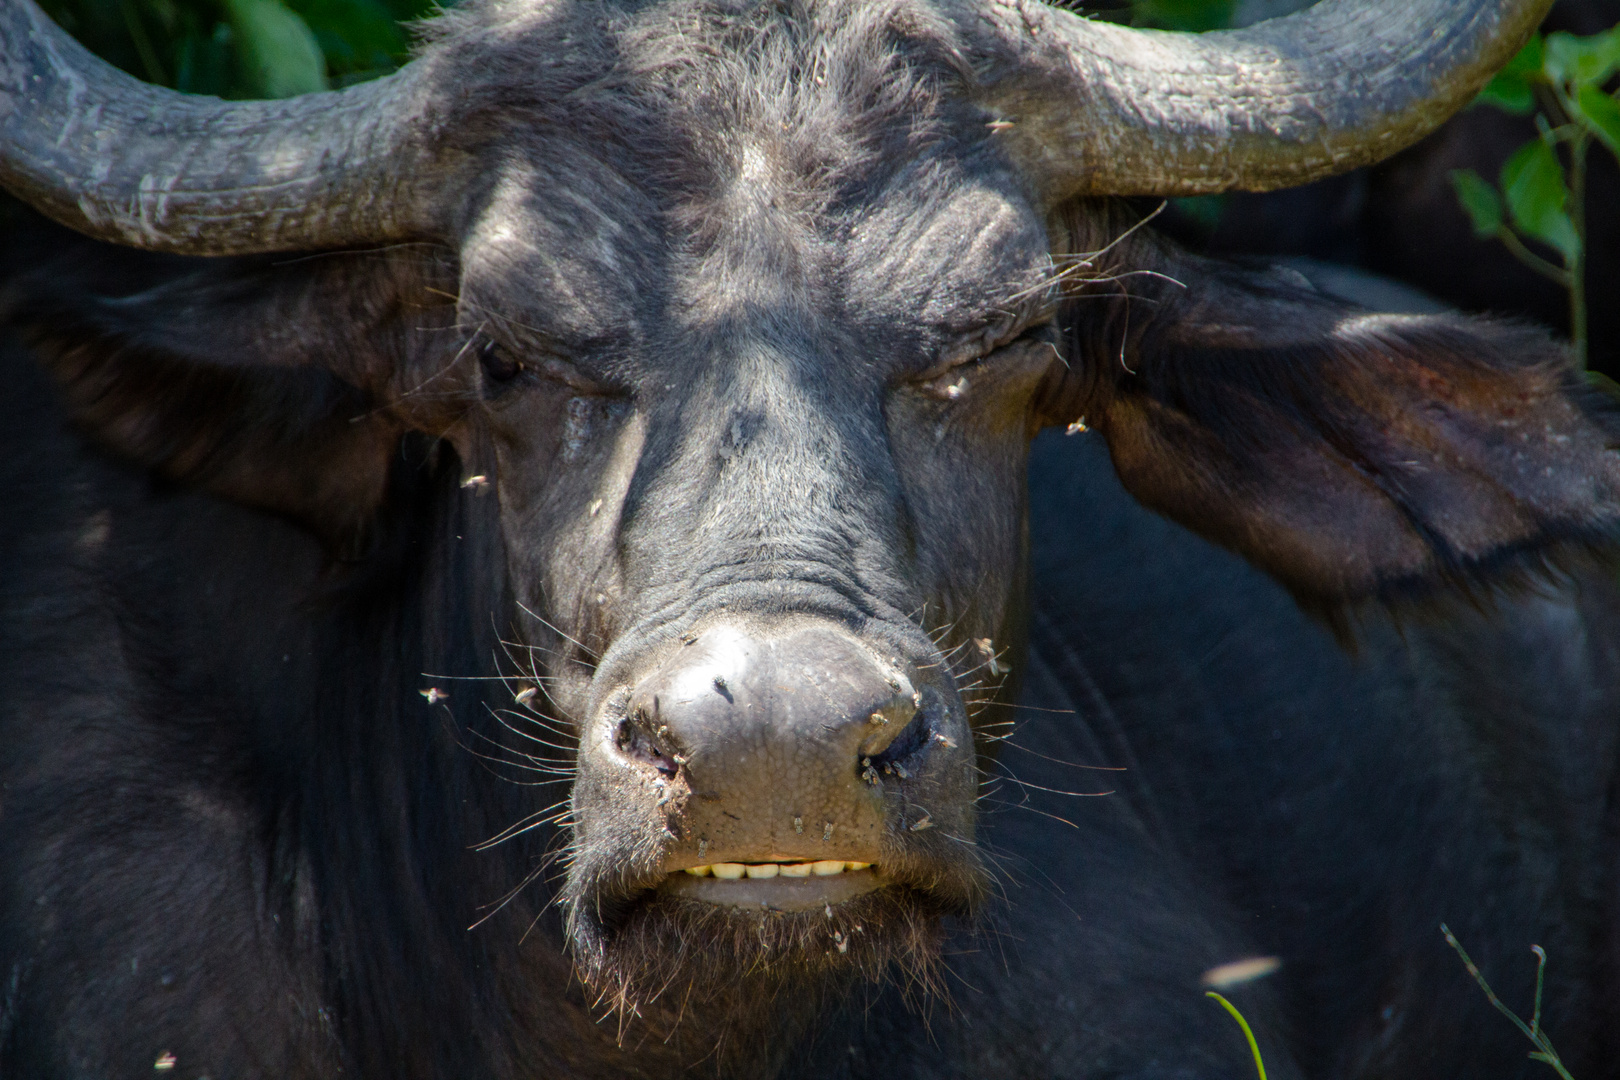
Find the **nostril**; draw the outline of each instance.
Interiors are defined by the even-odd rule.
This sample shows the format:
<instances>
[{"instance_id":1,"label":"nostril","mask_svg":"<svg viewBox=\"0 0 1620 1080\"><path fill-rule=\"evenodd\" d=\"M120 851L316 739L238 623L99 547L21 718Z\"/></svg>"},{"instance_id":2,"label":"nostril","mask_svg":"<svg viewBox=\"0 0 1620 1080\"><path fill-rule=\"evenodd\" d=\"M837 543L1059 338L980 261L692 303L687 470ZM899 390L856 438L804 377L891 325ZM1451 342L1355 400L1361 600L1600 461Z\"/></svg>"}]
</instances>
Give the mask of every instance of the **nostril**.
<instances>
[{"instance_id":1,"label":"nostril","mask_svg":"<svg viewBox=\"0 0 1620 1080\"><path fill-rule=\"evenodd\" d=\"M910 777L908 768L927 746L937 726L936 705L931 704L917 709L909 721L880 752L861 757L862 774L869 772L897 775L903 779Z\"/></svg>"},{"instance_id":2,"label":"nostril","mask_svg":"<svg viewBox=\"0 0 1620 1080\"><path fill-rule=\"evenodd\" d=\"M614 742L621 754L630 759L653 767L666 776L673 776L678 770L677 756L659 737L646 731L647 717L632 715L621 719L616 729Z\"/></svg>"}]
</instances>

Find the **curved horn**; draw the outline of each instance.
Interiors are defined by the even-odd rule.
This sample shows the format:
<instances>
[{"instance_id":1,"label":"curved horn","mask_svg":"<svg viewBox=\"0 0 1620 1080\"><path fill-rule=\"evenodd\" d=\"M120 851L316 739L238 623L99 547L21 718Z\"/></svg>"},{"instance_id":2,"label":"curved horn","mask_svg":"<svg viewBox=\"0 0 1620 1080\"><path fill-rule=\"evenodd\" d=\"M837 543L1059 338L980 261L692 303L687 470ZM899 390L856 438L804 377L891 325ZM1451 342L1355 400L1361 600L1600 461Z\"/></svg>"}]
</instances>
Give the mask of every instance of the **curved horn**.
<instances>
[{"instance_id":1,"label":"curved horn","mask_svg":"<svg viewBox=\"0 0 1620 1080\"><path fill-rule=\"evenodd\" d=\"M0 0L0 185L53 219L98 239L178 253L215 255L330 247L423 235L431 231L421 199L409 188L421 185L427 135L425 70L417 63L391 76L345 90L276 101L228 102L170 91L138 81L94 57L53 24L31 0Z\"/></svg>"},{"instance_id":2,"label":"curved horn","mask_svg":"<svg viewBox=\"0 0 1620 1080\"><path fill-rule=\"evenodd\" d=\"M1424 136L1467 102L1522 45L1551 6L1551 0L1325 0L1303 11L1234 31L1194 34L1138 30L1089 20L1022 0L990 0L977 9L977 48L989 64L982 81L988 106L1013 125L1001 132L1014 159L1032 175L1053 203L1079 194L1188 195L1235 189L1260 191L1300 184L1384 159Z\"/></svg>"}]
</instances>

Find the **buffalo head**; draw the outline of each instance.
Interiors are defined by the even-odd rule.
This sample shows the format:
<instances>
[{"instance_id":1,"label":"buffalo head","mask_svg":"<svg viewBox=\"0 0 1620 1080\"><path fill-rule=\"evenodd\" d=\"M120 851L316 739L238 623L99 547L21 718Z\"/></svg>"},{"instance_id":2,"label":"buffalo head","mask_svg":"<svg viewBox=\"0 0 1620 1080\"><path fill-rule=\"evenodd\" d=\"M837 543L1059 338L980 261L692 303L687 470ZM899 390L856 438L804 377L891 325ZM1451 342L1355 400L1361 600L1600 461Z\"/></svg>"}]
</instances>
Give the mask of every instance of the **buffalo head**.
<instances>
[{"instance_id":1,"label":"buffalo head","mask_svg":"<svg viewBox=\"0 0 1620 1080\"><path fill-rule=\"evenodd\" d=\"M675 2L645 5L491 0L443 16L418 60L388 80L284 102L217 103L142 87L86 57L24 0L0 13L0 179L43 212L102 240L196 257L155 284L105 282L96 304L37 329L83 421L116 449L222 495L297 517L345 552L379 512L395 447L412 430L453 444L473 498L494 491L504 562L519 700L566 742L571 834L562 898L586 979L634 1001L681 974L716 985L761 967L810 976L928 958L939 917L972 909L988 878L975 839L975 795L1022 636L1024 454L1041 426L1097 427L1137 497L1247 555L1317 605L1411 591L1537 551L1545 542L1607 536L1620 474L1570 372L1533 334L1356 313L1285 277L1213 266L1166 246L1104 196L1283 187L1392 154L1464 102L1537 23L1545 0L1339 0L1241 32L1203 37L1138 33L1024 3Z\"/></svg>"}]
</instances>

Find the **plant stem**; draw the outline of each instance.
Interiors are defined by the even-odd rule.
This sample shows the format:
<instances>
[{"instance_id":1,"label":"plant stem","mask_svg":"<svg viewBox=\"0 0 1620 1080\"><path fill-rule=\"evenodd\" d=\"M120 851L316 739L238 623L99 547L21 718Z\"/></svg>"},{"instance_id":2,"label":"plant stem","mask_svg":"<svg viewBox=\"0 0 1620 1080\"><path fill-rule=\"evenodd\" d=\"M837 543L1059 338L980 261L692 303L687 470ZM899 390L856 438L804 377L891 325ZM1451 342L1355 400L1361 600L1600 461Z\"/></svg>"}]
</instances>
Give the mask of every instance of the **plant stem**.
<instances>
[{"instance_id":1,"label":"plant stem","mask_svg":"<svg viewBox=\"0 0 1620 1080\"><path fill-rule=\"evenodd\" d=\"M1573 258L1567 264L1571 327L1571 336L1578 363L1583 370L1587 367L1588 343L1588 316L1585 289L1586 240L1585 205L1586 183L1586 158L1591 139L1584 130L1568 144L1571 157L1569 216L1575 232L1577 242Z\"/></svg>"},{"instance_id":2,"label":"plant stem","mask_svg":"<svg viewBox=\"0 0 1620 1080\"><path fill-rule=\"evenodd\" d=\"M1562 1080L1574 1080L1557 1054L1544 1030L1540 1029L1542 981L1545 963L1545 952L1538 946L1531 946L1538 960L1537 984L1533 1015L1533 1025L1528 1025L1502 1001L1496 995L1477 966L1444 922L1440 928L1447 942L1460 957L1468 973L1484 993L1490 1004L1511 1021L1538 1048L1528 1056L1551 1066Z\"/></svg>"},{"instance_id":3,"label":"plant stem","mask_svg":"<svg viewBox=\"0 0 1620 1080\"><path fill-rule=\"evenodd\" d=\"M1255 1062L1259 1080L1267 1080L1264 1064L1256 1039L1249 1024L1239 1010L1221 994L1213 991L1206 991L1206 997L1215 999L1239 1024L1245 1036Z\"/></svg>"},{"instance_id":4,"label":"plant stem","mask_svg":"<svg viewBox=\"0 0 1620 1080\"><path fill-rule=\"evenodd\" d=\"M1566 290L1571 288L1571 277L1567 269L1558 266L1542 258L1529 249L1507 225L1499 226L1497 237L1511 252L1517 258L1529 268L1553 281Z\"/></svg>"}]
</instances>

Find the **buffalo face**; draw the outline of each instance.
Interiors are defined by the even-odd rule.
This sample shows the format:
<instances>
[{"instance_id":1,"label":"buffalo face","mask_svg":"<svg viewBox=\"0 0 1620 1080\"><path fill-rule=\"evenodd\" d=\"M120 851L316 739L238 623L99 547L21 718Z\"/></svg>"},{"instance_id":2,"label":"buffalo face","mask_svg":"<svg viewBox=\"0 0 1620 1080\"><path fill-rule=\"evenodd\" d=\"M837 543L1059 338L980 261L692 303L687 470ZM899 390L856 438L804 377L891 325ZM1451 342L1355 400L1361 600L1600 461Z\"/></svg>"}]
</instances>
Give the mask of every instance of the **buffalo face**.
<instances>
[{"instance_id":1,"label":"buffalo face","mask_svg":"<svg viewBox=\"0 0 1620 1080\"><path fill-rule=\"evenodd\" d=\"M506 641L514 726L573 776L560 898L586 979L631 1007L672 980L718 991L748 970L783 979L880 972L893 958L926 969L942 917L971 913L990 881L974 833L981 760L1005 723L1022 636L1025 453L1060 376L1051 242L1038 196L1007 156L989 112L966 99L968 75L949 26L885 8L697 10L669 4L617 22L588 7L537 7L492 38L475 31L447 39L437 60L460 72L455 236L442 243L311 258L174 263L167 283L52 315L39 334L84 422L125 453L228 497L295 516L349 555L383 509L399 438L414 429L454 446L479 507L498 507L500 564L482 567L512 599L509 611L478 615ZM562 37L578 46L536 67L532 50Z\"/></svg>"},{"instance_id":2,"label":"buffalo face","mask_svg":"<svg viewBox=\"0 0 1620 1080\"><path fill-rule=\"evenodd\" d=\"M1018 651L1025 451L1056 368L1047 234L976 122L976 138L948 154L917 149L915 132L863 131L863 139L907 148L901 160L805 164L815 148L797 144L768 116L731 116L727 137L700 156L678 114L660 136L696 186L576 143L547 147L547 161L509 166L469 230L459 291L465 367L479 404L456 436L497 488L525 663L533 662L549 716L578 738L566 896L573 939L592 976L615 987L668 982L671 964L731 980L738 956L788 974L880 967L895 955L925 962L938 915L970 911L986 884L973 833L980 723L993 723ZM799 105L848 118L837 101Z\"/></svg>"}]
</instances>

